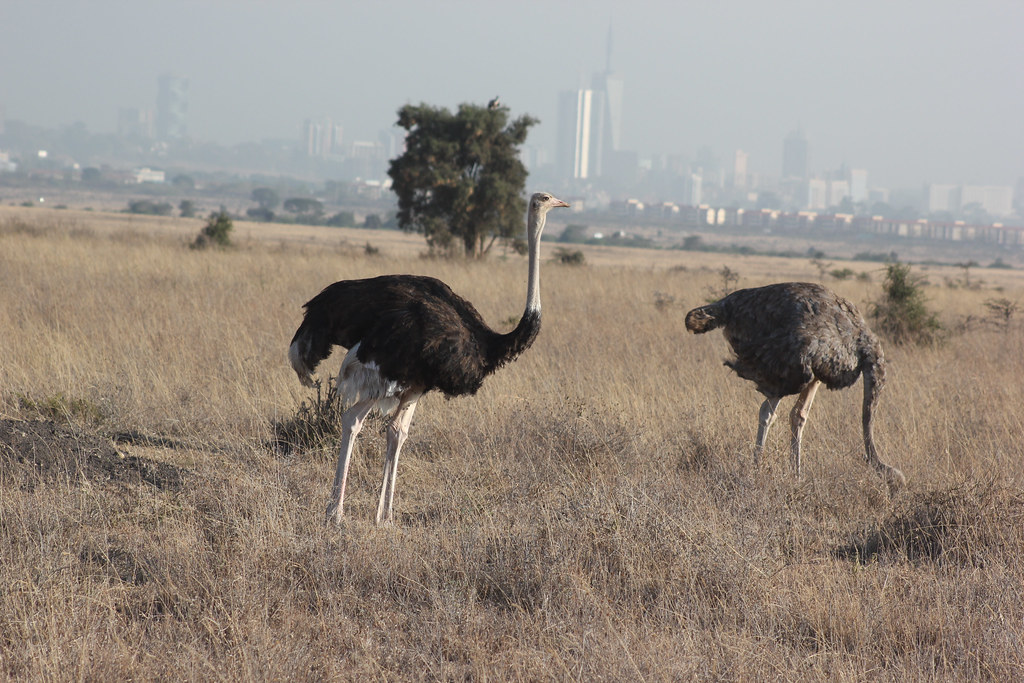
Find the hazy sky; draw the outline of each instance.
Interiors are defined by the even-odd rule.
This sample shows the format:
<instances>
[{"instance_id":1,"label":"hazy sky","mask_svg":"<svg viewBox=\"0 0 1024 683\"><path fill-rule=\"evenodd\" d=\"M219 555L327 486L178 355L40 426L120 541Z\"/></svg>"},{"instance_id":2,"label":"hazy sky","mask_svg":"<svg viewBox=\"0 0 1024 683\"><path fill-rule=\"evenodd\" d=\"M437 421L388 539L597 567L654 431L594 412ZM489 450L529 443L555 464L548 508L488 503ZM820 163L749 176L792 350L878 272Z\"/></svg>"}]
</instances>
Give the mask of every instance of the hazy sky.
<instances>
[{"instance_id":1,"label":"hazy sky","mask_svg":"<svg viewBox=\"0 0 1024 683\"><path fill-rule=\"evenodd\" d=\"M52 127L82 121L94 132L113 132L119 106L154 107L158 74L168 71L190 79L188 131L194 138L227 144L271 138L297 138L303 119L328 116L343 125L346 139L371 139L394 122L396 109L409 101L454 107L466 101L482 104L497 94L515 115L528 112L543 120L527 141L553 149L558 91L576 87L604 68L607 27L613 26L612 66L625 82L623 143L641 154L693 153L706 144L725 162L737 148L748 152L750 171L778 174L784 135L800 125L809 139L811 170L833 169L842 163L868 169L871 185L917 185L923 182L1011 185L1024 173L1024 0L674 0L561 1L345 0L0 0L0 103L9 118Z\"/></svg>"}]
</instances>

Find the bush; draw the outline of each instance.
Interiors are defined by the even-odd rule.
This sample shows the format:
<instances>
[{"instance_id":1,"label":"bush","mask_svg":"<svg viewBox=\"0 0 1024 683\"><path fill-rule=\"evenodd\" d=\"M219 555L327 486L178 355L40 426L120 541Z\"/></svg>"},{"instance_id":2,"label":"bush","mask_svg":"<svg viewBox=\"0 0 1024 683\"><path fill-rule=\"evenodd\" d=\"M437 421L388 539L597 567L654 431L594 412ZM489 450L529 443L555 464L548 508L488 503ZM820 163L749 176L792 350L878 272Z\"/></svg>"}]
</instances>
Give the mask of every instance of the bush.
<instances>
[{"instance_id":1,"label":"bush","mask_svg":"<svg viewBox=\"0 0 1024 683\"><path fill-rule=\"evenodd\" d=\"M569 265L583 265L585 261L585 256L581 250L571 250L561 247L554 250L554 260L562 264Z\"/></svg>"},{"instance_id":2,"label":"bush","mask_svg":"<svg viewBox=\"0 0 1024 683\"><path fill-rule=\"evenodd\" d=\"M935 314L927 309L922 278L913 276L909 265L896 262L887 264L882 299L871 304L869 311L872 318L876 321L878 329L897 345L912 343L923 345L938 341L943 329Z\"/></svg>"},{"instance_id":3,"label":"bush","mask_svg":"<svg viewBox=\"0 0 1024 683\"><path fill-rule=\"evenodd\" d=\"M589 228L585 225L575 224L568 224L559 236L557 241L564 243L581 243L587 241Z\"/></svg>"},{"instance_id":4,"label":"bush","mask_svg":"<svg viewBox=\"0 0 1024 683\"><path fill-rule=\"evenodd\" d=\"M128 209L128 213L150 215L171 216L174 207L168 202L155 202L151 200L134 200L129 202Z\"/></svg>"},{"instance_id":5,"label":"bush","mask_svg":"<svg viewBox=\"0 0 1024 683\"><path fill-rule=\"evenodd\" d=\"M270 209L262 207L256 207L254 208L249 208L246 213L249 218L254 221L265 222L272 222L275 217L275 213Z\"/></svg>"},{"instance_id":6,"label":"bush","mask_svg":"<svg viewBox=\"0 0 1024 683\"><path fill-rule=\"evenodd\" d=\"M191 246L195 249L200 249L212 246L226 247L230 245L230 233L233 228L233 222L226 210L222 207L220 211L212 212L207 222Z\"/></svg>"},{"instance_id":7,"label":"bush","mask_svg":"<svg viewBox=\"0 0 1024 683\"><path fill-rule=\"evenodd\" d=\"M356 222L354 213L349 211L342 211L333 215L326 220L326 225L332 227L356 227Z\"/></svg>"}]
</instances>

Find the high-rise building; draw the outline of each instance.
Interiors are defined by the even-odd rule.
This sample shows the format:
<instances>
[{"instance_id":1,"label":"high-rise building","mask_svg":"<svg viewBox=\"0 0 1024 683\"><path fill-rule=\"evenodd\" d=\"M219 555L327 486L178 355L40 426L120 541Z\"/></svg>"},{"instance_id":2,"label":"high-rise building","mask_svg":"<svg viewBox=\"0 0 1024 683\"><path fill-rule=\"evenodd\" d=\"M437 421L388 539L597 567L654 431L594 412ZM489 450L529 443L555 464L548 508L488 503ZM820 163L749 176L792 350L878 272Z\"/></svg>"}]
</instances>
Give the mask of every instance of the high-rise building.
<instances>
[{"instance_id":1,"label":"high-rise building","mask_svg":"<svg viewBox=\"0 0 1024 683\"><path fill-rule=\"evenodd\" d=\"M850 195L853 202L865 202L868 198L868 174L866 169L850 169L849 173Z\"/></svg>"},{"instance_id":2,"label":"high-rise building","mask_svg":"<svg viewBox=\"0 0 1024 683\"><path fill-rule=\"evenodd\" d=\"M782 176L783 179L804 179L808 177L808 142L802 130L798 129L789 133L784 140Z\"/></svg>"},{"instance_id":3,"label":"high-rise building","mask_svg":"<svg viewBox=\"0 0 1024 683\"><path fill-rule=\"evenodd\" d=\"M163 141L183 139L187 133L188 87L189 83L187 79L169 74L162 74L158 80L158 91L156 103L156 129L157 137Z\"/></svg>"},{"instance_id":4,"label":"high-rise building","mask_svg":"<svg viewBox=\"0 0 1024 683\"><path fill-rule=\"evenodd\" d=\"M590 88L565 91L559 94L556 167L559 174L566 178L585 179L620 174L621 169L616 168L630 155L620 155L622 135L622 114L624 83L622 78L613 73L611 66L611 28L609 28L605 71L593 75Z\"/></svg>"},{"instance_id":5,"label":"high-rise building","mask_svg":"<svg viewBox=\"0 0 1024 683\"><path fill-rule=\"evenodd\" d=\"M738 189L742 189L747 186L748 170L747 171L748 161L748 154L740 150L736 150L734 157L733 174L733 186Z\"/></svg>"},{"instance_id":6,"label":"high-rise building","mask_svg":"<svg viewBox=\"0 0 1024 683\"><path fill-rule=\"evenodd\" d=\"M132 107L123 107L118 109L117 135L122 138L149 140L153 138L155 130L154 112L150 109L143 109Z\"/></svg>"},{"instance_id":7,"label":"high-rise building","mask_svg":"<svg viewBox=\"0 0 1024 683\"><path fill-rule=\"evenodd\" d=\"M559 95L558 142L558 151L556 159L559 174L566 178L585 179L601 174L598 162L600 155L599 137L595 130L595 123L600 127L600 117L595 114L595 108L600 109L602 94L588 89L582 90L564 91Z\"/></svg>"},{"instance_id":8,"label":"high-rise building","mask_svg":"<svg viewBox=\"0 0 1024 683\"><path fill-rule=\"evenodd\" d=\"M342 129L341 125L336 125L329 119L316 120L308 119L304 122L302 130L302 145L307 156L315 156L326 157L335 152L342 143Z\"/></svg>"}]
</instances>

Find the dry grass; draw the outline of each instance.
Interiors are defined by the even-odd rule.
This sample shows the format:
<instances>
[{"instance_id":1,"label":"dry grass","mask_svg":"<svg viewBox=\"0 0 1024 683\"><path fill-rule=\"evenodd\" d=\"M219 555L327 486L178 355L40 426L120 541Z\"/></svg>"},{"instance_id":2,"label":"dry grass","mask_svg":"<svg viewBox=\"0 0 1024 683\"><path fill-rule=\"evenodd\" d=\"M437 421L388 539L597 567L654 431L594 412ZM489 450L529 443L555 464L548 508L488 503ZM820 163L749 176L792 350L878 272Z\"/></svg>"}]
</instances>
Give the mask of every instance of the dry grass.
<instances>
[{"instance_id":1,"label":"dry grass","mask_svg":"<svg viewBox=\"0 0 1024 683\"><path fill-rule=\"evenodd\" d=\"M877 437L884 457L907 475L910 489L894 501L860 459L859 388L818 397L805 436L806 478L796 482L787 471L785 424L775 427L761 472L749 466L759 395L720 364L727 351L720 335L689 336L682 315L720 284L716 270L726 264L741 275L739 286L817 277L809 261L633 252L629 263L542 269L545 326L534 348L467 399L424 398L401 463L393 530L372 526L383 441L379 420L364 430L353 465L345 526L339 530L321 524L336 455L328 445L290 452L275 447L275 426L294 417L308 395L287 366L286 347L306 299L332 280L391 272L426 272L448 281L498 327L521 312L526 266L519 257L471 265L419 259L417 250L391 246L367 257L364 235L337 231L295 239L251 233L235 250L198 252L186 248L200 223L67 219L40 212L0 215L0 418L68 420L73 434L103 436L125 456L183 469L183 486L93 476L51 477L26 486L15 467L0 471L0 670L9 678L57 680L652 679L1012 680L1024 667L1024 470L1024 330L1018 320L1005 331L981 322L992 294L1024 301L1024 279L1018 271L986 273L980 290L947 287L940 269L931 269L930 303L955 334L935 349L887 348L891 372L878 415ZM828 283L861 306L879 293L877 281ZM321 376L340 363L340 355L327 360ZM655 306L658 291L674 302Z\"/></svg>"}]
</instances>

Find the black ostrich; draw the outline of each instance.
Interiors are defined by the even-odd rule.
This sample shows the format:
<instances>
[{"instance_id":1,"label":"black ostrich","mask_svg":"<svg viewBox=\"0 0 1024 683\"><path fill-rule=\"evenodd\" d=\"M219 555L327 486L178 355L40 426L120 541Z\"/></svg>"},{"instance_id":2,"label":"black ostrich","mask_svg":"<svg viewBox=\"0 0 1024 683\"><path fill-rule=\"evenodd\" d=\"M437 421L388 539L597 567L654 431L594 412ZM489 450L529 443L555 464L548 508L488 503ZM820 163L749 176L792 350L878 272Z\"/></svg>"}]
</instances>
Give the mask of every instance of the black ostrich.
<instances>
[{"instance_id":1,"label":"black ostrich","mask_svg":"<svg viewBox=\"0 0 1024 683\"><path fill-rule=\"evenodd\" d=\"M759 458L781 397L799 394L791 413L791 452L794 471L800 476L801 434L817 389L822 383L832 391L849 387L863 374L864 390L862 419L866 461L883 477L893 494L905 484L903 473L879 460L873 437L872 411L885 379L885 363L881 345L853 304L822 286L811 283L780 283L757 288L737 290L715 303L690 310L685 319L687 330L700 334L720 327L736 358L724 362L741 377L754 382L759 392L766 397L760 408L755 454L755 463Z\"/></svg>"},{"instance_id":2,"label":"black ostrich","mask_svg":"<svg viewBox=\"0 0 1024 683\"><path fill-rule=\"evenodd\" d=\"M529 268L526 309L517 326L506 335L490 330L472 304L455 294L446 284L430 276L392 275L333 283L305 304L305 316L292 340L288 356L302 384L313 386L312 373L335 345L348 348L338 376L338 387L346 408L342 416L342 438L337 468L326 520L341 523L347 473L356 436L374 406L389 417L384 473L375 522L390 524L399 453L406 438L417 402L424 393L437 389L450 397L475 394L484 378L525 351L538 335L541 321L539 286L539 243L549 209L569 205L547 193L535 193L530 200L528 215Z\"/></svg>"}]
</instances>

